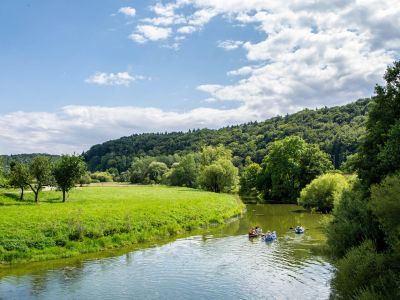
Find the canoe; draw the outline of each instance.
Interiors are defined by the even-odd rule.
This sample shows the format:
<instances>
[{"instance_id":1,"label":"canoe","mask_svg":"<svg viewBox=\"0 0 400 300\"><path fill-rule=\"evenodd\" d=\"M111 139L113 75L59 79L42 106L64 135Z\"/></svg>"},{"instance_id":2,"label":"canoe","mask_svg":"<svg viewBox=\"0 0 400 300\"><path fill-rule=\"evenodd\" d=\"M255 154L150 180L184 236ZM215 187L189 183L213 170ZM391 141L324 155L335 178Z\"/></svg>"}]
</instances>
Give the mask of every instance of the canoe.
<instances>
[{"instance_id":1,"label":"canoe","mask_svg":"<svg viewBox=\"0 0 400 300\"><path fill-rule=\"evenodd\" d=\"M267 242L271 241L276 240L277 236L276 237L276 232L274 231L271 235L267 236L265 236L265 241Z\"/></svg>"}]
</instances>

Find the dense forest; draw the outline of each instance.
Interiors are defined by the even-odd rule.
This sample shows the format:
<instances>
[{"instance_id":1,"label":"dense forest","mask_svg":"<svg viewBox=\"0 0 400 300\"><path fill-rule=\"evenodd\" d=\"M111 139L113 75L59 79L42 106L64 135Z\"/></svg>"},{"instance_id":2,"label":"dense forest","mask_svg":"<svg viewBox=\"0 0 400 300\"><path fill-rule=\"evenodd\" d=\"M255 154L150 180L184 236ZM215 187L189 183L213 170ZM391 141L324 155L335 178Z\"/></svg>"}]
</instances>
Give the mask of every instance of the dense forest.
<instances>
[{"instance_id":1,"label":"dense forest","mask_svg":"<svg viewBox=\"0 0 400 300\"><path fill-rule=\"evenodd\" d=\"M339 167L348 155L355 153L365 132L366 115L369 109L370 99L362 99L353 103L342 106L312 110L306 109L291 115L280 116L261 122L252 122L241 125L225 127L217 130L205 129L198 129L185 132L157 133L136 134L93 146L84 155L90 171L102 171L111 168L115 168L120 172L125 171L130 167L134 157L169 155L176 154L185 154L198 151L205 145L215 146L222 144L233 152L233 163L240 168L244 164L245 158L249 156L255 163L261 163L266 153L267 145L273 141L282 139L288 136L296 135L303 138L306 142L319 145L321 149L329 154L335 167Z\"/></svg>"}]
</instances>

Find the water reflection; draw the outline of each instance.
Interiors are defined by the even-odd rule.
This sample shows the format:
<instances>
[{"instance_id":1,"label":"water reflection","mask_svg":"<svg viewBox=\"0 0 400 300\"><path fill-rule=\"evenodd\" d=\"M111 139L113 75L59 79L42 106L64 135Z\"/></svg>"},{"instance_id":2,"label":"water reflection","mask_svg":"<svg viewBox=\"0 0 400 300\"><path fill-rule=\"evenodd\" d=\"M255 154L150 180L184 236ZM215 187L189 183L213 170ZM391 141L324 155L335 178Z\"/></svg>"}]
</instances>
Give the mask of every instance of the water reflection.
<instances>
[{"instance_id":1,"label":"water reflection","mask_svg":"<svg viewBox=\"0 0 400 300\"><path fill-rule=\"evenodd\" d=\"M36 299L106 299L110 298L145 299L329 299L329 283L333 269L324 257L313 255L311 248L324 242L324 237L319 227L320 216L297 211L297 206L279 205L248 205L247 213L244 217L223 227L210 230L201 235L183 239L158 247L126 253L120 256L95 260L22 276L8 276L0 280L0 298L11 299L31 298ZM260 239L247 239L248 227L256 225L260 226L265 230L276 230L278 237L277 241L266 243ZM292 228L300 223L307 229L305 235L295 235Z\"/></svg>"}]
</instances>

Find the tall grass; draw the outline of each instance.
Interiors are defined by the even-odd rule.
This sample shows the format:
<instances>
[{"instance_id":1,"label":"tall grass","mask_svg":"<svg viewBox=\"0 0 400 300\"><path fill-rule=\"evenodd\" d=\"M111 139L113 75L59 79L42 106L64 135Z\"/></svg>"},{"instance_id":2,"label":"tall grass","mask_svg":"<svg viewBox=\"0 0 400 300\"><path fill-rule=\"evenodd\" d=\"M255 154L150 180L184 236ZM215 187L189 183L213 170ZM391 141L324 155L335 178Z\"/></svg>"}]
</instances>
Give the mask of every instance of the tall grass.
<instances>
[{"instance_id":1,"label":"tall grass","mask_svg":"<svg viewBox=\"0 0 400 300\"><path fill-rule=\"evenodd\" d=\"M33 194L26 194L26 201L18 201L18 195L7 192L0 194L0 263L7 263L44 260L74 256L82 253L86 253L138 243L160 240L214 223L223 223L227 218L240 214L244 205L232 195L211 193L192 189L160 186L121 186L119 187L90 187L78 188L72 191L66 203L61 203L61 193L53 191L41 193L41 203L37 205L33 203Z\"/></svg>"}]
</instances>

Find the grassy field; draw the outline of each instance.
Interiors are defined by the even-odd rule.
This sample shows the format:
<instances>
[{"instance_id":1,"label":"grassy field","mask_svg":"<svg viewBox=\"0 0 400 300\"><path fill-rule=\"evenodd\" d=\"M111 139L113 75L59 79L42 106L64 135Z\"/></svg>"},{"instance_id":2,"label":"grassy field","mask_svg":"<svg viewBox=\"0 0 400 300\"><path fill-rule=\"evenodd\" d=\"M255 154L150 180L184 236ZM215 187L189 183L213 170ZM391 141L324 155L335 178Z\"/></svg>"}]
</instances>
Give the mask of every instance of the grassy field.
<instances>
[{"instance_id":1,"label":"grassy field","mask_svg":"<svg viewBox=\"0 0 400 300\"><path fill-rule=\"evenodd\" d=\"M61 193L53 191L41 193L41 201L39 205L33 203L33 193L26 193L26 201L18 201L18 194L7 191L0 192L0 262L4 264L17 262L36 261L69 257L81 254L140 243L161 240L213 223L222 223L228 218L241 213L243 205L236 197L226 194L217 194L193 189L159 186L120 186L116 187L89 187L77 188L71 192L67 203L61 203Z\"/></svg>"}]
</instances>

